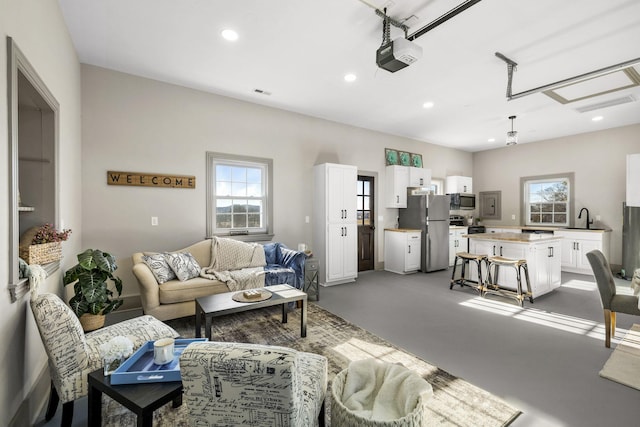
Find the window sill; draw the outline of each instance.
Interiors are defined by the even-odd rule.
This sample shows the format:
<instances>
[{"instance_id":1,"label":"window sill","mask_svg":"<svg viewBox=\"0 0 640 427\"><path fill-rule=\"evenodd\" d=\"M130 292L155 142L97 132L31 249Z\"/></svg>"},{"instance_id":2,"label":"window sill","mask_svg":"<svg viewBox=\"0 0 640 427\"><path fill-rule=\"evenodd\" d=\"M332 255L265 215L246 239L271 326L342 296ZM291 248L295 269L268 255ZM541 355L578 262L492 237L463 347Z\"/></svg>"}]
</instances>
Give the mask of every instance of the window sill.
<instances>
[{"instance_id":1,"label":"window sill","mask_svg":"<svg viewBox=\"0 0 640 427\"><path fill-rule=\"evenodd\" d=\"M272 240L274 236L273 234L256 234L238 235L223 234L215 236L216 237L224 238L228 238L240 241L247 242L267 242ZM210 239L214 237L214 236L210 236L206 238Z\"/></svg>"},{"instance_id":2,"label":"window sill","mask_svg":"<svg viewBox=\"0 0 640 427\"><path fill-rule=\"evenodd\" d=\"M16 284L9 284L8 288L10 292L11 300L12 303L20 300L23 296L29 292L29 278L20 278ZM42 265L47 274L47 278L60 268L60 261L57 261Z\"/></svg>"}]
</instances>

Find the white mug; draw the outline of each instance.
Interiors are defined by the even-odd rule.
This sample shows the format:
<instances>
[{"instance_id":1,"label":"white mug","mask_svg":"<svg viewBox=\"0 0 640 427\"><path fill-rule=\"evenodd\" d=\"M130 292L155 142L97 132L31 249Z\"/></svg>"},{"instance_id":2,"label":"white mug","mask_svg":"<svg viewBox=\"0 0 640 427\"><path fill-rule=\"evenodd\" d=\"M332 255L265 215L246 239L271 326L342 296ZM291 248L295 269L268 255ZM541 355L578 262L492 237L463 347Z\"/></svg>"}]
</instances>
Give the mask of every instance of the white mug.
<instances>
[{"instance_id":1,"label":"white mug","mask_svg":"<svg viewBox=\"0 0 640 427\"><path fill-rule=\"evenodd\" d=\"M158 365L166 364L174 360L174 346L175 340L172 338L162 338L154 342L154 363Z\"/></svg>"}]
</instances>

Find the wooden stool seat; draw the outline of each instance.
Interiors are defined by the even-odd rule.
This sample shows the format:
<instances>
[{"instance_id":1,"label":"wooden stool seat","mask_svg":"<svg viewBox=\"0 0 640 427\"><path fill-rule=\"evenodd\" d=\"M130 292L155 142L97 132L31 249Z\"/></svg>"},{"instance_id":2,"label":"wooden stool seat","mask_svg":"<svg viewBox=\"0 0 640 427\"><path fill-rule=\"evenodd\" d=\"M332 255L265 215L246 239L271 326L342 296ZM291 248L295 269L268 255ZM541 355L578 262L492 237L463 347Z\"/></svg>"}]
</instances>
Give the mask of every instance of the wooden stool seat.
<instances>
[{"instance_id":1,"label":"wooden stool seat","mask_svg":"<svg viewBox=\"0 0 640 427\"><path fill-rule=\"evenodd\" d=\"M457 252L454 260L453 269L450 284L450 289L453 289L453 285L468 286L478 291L482 295L485 280L482 275L482 264L485 264L485 271L487 271L488 260L488 255L480 254L473 254L466 252ZM477 267L478 275L477 280L465 278L466 274L466 267L469 262L474 262ZM459 279L455 277L457 267L459 259L461 262L461 275Z\"/></svg>"},{"instance_id":2,"label":"wooden stool seat","mask_svg":"<svg viewBox=\"0 0 640 427\"><path fill-rule=\"evenodd\" d=\"M514 298L518 301L522 308L524 305L524 299L528 297L531 303L533 303L533 297L531 289L528 271L528 265L526 259L516 259L499 256L492 256L487 258L487 275L486 282L483 288L483 292L482 296L486 296L486 294L492 294ZM515 290L505 288L494 282L493 277L498 278L499 270L501 266L514 268L516 272L517 289ZM527 291L523 293L522 284L522 271L526 280Z\"/></svg>"},{"instance_id":3,"label":"wooden stool seat","mask_svg":"<svg viewBox=\"0 0 640 427\"><path fill-rule=\"evenodd\" d=\"M520 266L527 263L528 262L524 259L517 259L507 258L499 256L493 256L488 258L488 261L491 263L502 265L516 266Z\"/></svg>"},{"instance_id":4,"label":"wooden stool seat","mask_svg":"<svg viewBox=\"0 0 640 427\"><path fill-rule=\"evenodd\" d=\"M483 255L473 254L465 252L459 252L455 254L457 257L469 260L475 260L479 261L485 259L487 259L487 255Z\"/></svg>"}]
</instances>

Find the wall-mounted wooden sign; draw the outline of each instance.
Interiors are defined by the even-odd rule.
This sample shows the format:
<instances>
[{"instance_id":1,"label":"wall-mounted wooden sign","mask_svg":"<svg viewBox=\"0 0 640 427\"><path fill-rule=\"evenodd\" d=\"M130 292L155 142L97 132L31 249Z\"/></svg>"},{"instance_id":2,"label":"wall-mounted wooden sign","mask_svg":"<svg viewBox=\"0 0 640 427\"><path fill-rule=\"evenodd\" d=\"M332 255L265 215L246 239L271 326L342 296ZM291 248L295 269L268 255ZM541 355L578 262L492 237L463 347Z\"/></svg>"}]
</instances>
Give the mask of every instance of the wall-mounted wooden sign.
<instances>
[{"instance_id":1,"label":"wall-mounted wooden sign","mask_svg":"<svg viewBox=\"0 0 640 427\"><path fill-rule=\"evenodd\" d=\"M136 186L158 187L181 188L189 188L194 189L196 185L196 176L172 175L148 173L107 171L107 185L113 185Z\"/></svg>"}]
</instances>

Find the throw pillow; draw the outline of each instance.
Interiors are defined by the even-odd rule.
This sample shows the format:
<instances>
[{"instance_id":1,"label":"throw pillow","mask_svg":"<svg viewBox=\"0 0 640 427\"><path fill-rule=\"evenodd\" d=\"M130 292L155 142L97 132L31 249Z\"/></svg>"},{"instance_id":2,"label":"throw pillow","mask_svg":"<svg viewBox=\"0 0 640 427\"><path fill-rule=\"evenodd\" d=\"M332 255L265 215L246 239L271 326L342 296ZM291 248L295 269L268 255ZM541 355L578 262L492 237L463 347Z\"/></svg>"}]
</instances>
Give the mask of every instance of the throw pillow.
<instances>
[{"instance_id":1,"label":"throw pillow","mask_svg":"<svg viewBox=\"0 0 640 427\"><path fill-rule=\"evenodd\" d=\"M176 275L167 262L165 254L158 253L160 254L146 255L142 256L143 261L151 270L158 283L161 284L176 278Z\"/></svg>"},{"instance_id":2,"label":"throw pillow","mask_svg":"<svg viewBox=\"0 0 640 427\"><path fill-rule=\"evenodd\" d=\"M165 255L169 265L179 280L184 281L197 277L200 275L201 268L191 253L170 253Z\"/></svg>"},{"instance_id":3,"label":"throw pillow","mask_svg":"<svg viewBox=\"0 0 640 427\"><path fill-rule=\"evenodd\" d=\"M280 244L276 242L277 243L271 243L265 244L263 245L265 254L265 259L267 264L278 264L277 256L277 252L280 246Z\"/></svg>"}]
</instances>

